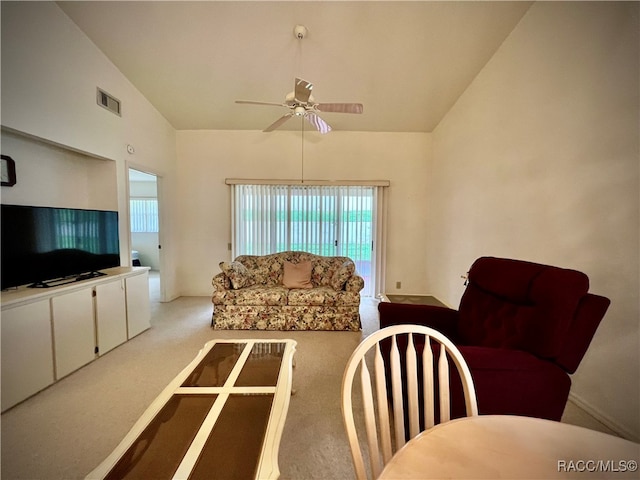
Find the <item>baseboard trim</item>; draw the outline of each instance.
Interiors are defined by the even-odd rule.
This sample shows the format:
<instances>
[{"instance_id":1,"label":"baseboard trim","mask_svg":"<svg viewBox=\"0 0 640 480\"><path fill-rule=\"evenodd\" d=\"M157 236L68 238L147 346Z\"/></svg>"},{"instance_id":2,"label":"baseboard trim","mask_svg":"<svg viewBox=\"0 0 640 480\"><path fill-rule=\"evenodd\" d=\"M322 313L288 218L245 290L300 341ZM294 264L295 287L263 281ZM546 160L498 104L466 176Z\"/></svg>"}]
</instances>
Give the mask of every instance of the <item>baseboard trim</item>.
<instances>
[{"instance_id":1,"label":"baseboard trim","mask_svg":"<svg viewBox=\"0 0 640 480\"><path fill-rule=\"evenodd\" d=\"M572 392L569 393L569 400L571 401L588 414L607 427L623 438L636 442L640 442L640 438L637 433L630 430L612 419L590 403Z\"/></svg>"}]
</instances>

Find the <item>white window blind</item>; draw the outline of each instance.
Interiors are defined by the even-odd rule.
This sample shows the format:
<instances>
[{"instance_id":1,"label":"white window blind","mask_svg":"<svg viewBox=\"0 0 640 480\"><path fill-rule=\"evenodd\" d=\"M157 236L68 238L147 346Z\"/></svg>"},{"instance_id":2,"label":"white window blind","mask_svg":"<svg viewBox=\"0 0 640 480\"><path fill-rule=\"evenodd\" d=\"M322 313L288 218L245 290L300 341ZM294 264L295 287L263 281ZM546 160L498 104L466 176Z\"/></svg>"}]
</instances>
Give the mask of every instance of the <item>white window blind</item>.
<instances>
[{"instance_id":1,"label":"white window blind","mask_svg":"<svg viewBox=\"0 0 640 480\"><path fill-rule=\"evenodd\" d=\"M346 256L355 261L358 272L365 280L364 296L372 296L374 287L372 279L375 271L375 243L376 235L378 186L353 186L246 184L233 184L233 255L262 255L290 250L303 251L326 256Z\"/></svg>"},{"instance_id":2,"label":"white window blind","mask_svg":"<svg viewBox=\"0 0 640 480\"><path fill-rule=\"evenodd\" d=\"M130 198L130 209L131 231L139 233L146 232L159 232L158 217L158 202L156 198Z\"/></svg>"}]
</instances>

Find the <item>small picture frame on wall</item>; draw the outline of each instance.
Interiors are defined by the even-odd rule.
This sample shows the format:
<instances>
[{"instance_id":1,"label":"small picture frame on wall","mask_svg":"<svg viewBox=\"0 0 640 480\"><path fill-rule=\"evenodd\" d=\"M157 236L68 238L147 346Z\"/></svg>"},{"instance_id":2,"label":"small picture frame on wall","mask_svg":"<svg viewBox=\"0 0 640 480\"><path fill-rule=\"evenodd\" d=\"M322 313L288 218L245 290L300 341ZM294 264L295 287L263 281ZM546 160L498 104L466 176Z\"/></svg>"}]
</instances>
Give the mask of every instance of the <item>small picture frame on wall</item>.
<instances>
[{"instance_id":1,"label":"small picture frame on wall","mask_svg":"<svg viewBox=\"0 0 640 480\"><path fill-rule=\"evenodd\" d=\"M1 186L12 186L16 184L16 176L15 161L9 156L4 155L0 155L1 159Z\"/></svg>"}]
</instances>

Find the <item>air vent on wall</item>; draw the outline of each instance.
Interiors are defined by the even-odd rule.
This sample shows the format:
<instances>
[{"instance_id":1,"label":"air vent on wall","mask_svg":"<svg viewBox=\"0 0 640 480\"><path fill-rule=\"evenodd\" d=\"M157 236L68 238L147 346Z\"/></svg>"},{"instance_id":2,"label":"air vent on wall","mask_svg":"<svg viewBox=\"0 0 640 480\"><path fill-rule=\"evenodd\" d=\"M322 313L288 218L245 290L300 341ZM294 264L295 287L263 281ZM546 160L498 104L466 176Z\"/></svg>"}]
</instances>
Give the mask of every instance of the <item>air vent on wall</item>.
<instances>
[{"instance_id":1,"label":"air vent on wall","mask_svg":"<svg viewBox=\"0 0 640 480\"><path fill-rule=\"evenodd\" d=\"M121 102L117 99L99 88L97 88L97 103L104 108L120 116L121 114Z\"/></svg>"}]
</instances>

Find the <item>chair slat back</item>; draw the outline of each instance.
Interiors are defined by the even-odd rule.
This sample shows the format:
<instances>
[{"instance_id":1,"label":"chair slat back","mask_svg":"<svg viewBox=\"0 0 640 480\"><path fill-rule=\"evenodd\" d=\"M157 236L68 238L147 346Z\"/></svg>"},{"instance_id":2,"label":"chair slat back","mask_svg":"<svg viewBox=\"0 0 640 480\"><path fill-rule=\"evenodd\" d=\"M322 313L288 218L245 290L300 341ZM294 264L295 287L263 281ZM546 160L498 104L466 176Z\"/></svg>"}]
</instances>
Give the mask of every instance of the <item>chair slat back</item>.
<instances>
[{"instance_id":1,"label":"chair slat back","mask_svg":"<svg viewBox=\"0 0 640 480\"><path fill-rule=\"evenodd\" d=\"M438 367L439 391L440 405L440 423L442 423L450 420L450 403L449 380L449 365L446 356L446 349L443 344L440 349Z\"/></svg>"},{"instance_id":2,"label":"chair slat back","mask_svg":"<svg viewBox=\"0 0 640 480\"><path fill-rule=\"evenodd\" d=\"M432 428L435 424L435 397L436 393L434 387L434 379L432 374L434 366L433 351L429 348L423 348L423 372L424 406L425 429ZM430 337L425 337L425 345L430 341Z\"/></svg>"},{"instance_id":3,"label":"chair slat back","mask_svg":"<svg viewBox=\"0 0 640 480\"><path fill-rule=\"evenodd\" d=\"M413 334L409 334L406 354L407 376L406 374L407 383L408 415L409 419L410 437L413 438L419 433L419 413L420 407L418 401L418 377L417 356L413 339ZM397 422L401 419L394 419Z\"/></svg>"},{"instance_id":4,"label":"chair slat back","mask_svg":"<svg viewBox=\"0 0 640 480\"><path fill-rule=\"evenodd\" d=\"M344 373L342 388L342 406L344 420L357 478L363 480L367 478L367 474L361 442L357 432L353 408L354 381L358 368L363 409L366 440L362 445L366 445L369 459L369 471L373 478L377 478L394 453L404 445L407 440L421 433L420 414L422 409L424 429L431 428L436 423L435 407L438 403L440 423L450 420L450 360L458 371L465 398L466 414L470 416L478 414L475 392L470 372L460 352L444 335L428 327L417 325L396 325L379 330L362 341L351 356ZM389 364L386 365L380 342L390 339ZM416 336L424 337L424 348L419 358L415 341ZM406 337L406 348L401 352L397 336ZM422 367L422 400L419 391L420 362ZM437 365L438 388L436 393L433 367ZM436 360L432 349L435 345L438 352ZM367 360L367 352L372 352L374 358ZM373 369L373 382L370 370L370 365ZM405 419L409 434L405 431ZM393 416L388 415L391 407ZM391 433L393 423L393 439Z\"/></svg>"},{"instance_id":5,"label":"chair slat back","mask_svg":"<svg viewBox=\"0 0 640 480\"><path fill-rule=\"evenodd\" d=\"M393 455L390 430L389 413L387 397L387 392L386 379L384 367L384 361L379 343L376 344L375 361L376 383L376 388L377 396L380 407L378 410L379 415L378 420L380 427L382 440L381 447L383 455L383 463L385 464L390 460Z\"/></svg>"}]
</instances>

